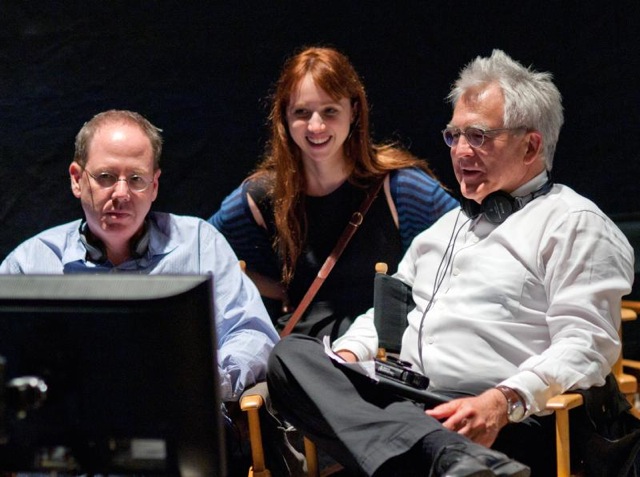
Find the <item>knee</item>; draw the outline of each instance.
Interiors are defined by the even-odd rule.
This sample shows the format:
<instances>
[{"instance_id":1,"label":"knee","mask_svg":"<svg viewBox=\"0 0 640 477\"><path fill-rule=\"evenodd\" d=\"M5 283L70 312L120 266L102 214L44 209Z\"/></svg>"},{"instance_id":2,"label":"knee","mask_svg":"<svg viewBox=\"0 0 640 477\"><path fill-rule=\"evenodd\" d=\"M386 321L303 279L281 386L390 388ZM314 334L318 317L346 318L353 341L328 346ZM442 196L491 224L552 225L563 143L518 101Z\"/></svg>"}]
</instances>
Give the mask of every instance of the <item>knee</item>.
<instances>
[{"instance_id":1,"label":"knee","mask_svg":"<svg viewBox=\"0 0 640 477\"><path fill-rule=\"evenodd\" d=\"M299 362L300 357L308 356L315 346L322 345L317 339L309 336L296 334L285 337L277 343L270 354L268 365L269 370L277 368L282 363L293 362Z\"/></svg>"},{"instance_id":2,"label":"knee","mask_svg":"<svg viewBox=\"0 0 640 477\"><path fill-rule=\"evenodd\" d=\"M322 352L322 345L318 339L303 335L296 335L288 336L279 341L273 349L269 356L267 372L267 382L270 387L288 381L290 376L299 368L304 366L310 356L314 354L318 351Z\"/></svg>"}]
</instances>

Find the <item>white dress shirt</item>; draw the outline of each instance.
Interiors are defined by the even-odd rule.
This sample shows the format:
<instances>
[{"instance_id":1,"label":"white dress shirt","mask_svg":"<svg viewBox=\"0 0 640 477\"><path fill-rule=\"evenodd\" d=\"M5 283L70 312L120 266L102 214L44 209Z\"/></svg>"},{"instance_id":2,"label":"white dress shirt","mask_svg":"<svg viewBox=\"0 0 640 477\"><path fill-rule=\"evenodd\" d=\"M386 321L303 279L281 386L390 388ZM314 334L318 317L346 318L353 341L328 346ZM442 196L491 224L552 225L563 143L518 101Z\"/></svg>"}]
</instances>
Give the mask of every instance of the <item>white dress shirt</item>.
<instances>
[{"instance_id":1,"label":"white dress shirt","mask_svg":"<svg viewBox=\"0 0 640 477\"><path fill-rule=\"evenodd\" d=\"M563 185L554 185L549 193L533 200L496 226L481 216L470 220L459 208L451 211L416 238L400 264L395 276L412 287L416 307L408 316L409 325L403 336L401 358L410 362L430 378L430 389L443 392L464 392L478 394L501 383L519 391L527 403L528 414L542 412L549 398L570 389L584 389L602 384L619 355L620 299L632 289L634 256L632 248L620 230L595 204ZM371 359L378 348L372 309L359 317L346 334L334 343L333 349L349 349L362 360ZM514 192L513 196L524 196L539 188L547 179L543 173Z\"/></svg>"}]
</instances>

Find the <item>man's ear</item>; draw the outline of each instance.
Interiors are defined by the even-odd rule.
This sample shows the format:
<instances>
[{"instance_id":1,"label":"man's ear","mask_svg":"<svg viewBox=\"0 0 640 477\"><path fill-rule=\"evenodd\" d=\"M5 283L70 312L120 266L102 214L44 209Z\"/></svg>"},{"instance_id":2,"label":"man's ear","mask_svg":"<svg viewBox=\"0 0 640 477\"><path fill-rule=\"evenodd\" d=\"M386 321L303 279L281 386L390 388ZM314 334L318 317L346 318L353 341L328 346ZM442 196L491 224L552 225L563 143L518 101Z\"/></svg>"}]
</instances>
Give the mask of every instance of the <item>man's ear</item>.
<instances>
[{"instance_id":1,"label":"man's ear","mask_svg":"<svg viewBox=\"0 0 640 477\"><path fill-rule=\"evenodd\" d=\"M81 180L83 168L76 162L74 160L69 167L69 171L71 184L71 188L72 192L76 198L81 198Z\"/></svg>"},{"instance_id":2,"label":"man's ear","mask_svg":"<svg viewBox=\"0 0 640 477\"><path fill-rule=\"evenodd\" d=\"M536 131L532 131L527 133L527 137L526 148L524 158L525 163L530 163L539 158L542 151L543 138L540 132Z\"/></svg>"},{"instance_id":3,"label":"man's ear","mask_svg":"<svg viewBox=\"0 0 640 477\"><path fill-rule=\"evenodd\" d=\"M157 197L159 188L159 178L161 174L161 170L157 169L154 173L153 183L152 188L153 186L153 196L152 201L155 201Z\"/></svg>"}]
</instances>

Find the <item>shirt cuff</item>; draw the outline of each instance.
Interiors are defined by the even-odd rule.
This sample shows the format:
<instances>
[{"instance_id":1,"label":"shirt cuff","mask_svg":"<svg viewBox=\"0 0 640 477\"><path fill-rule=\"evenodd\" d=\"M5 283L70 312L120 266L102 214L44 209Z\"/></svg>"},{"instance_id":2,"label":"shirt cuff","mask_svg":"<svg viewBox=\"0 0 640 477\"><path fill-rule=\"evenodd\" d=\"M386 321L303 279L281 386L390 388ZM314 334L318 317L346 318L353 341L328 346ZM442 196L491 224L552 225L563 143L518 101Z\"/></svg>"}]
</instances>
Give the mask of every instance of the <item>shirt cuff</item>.
<instances>
[{"instance_id":1,"label":"shirt cuff","mask_svg":"<svg viewBox=\"0 0 640 477\"><path fill-rule=\"evenodd\" d=\"M231 378L230 374L226 372L222 367L218 367L219 371L220 383L220 397L222 402L235 401L238 399L234 394L231 382Z\"/></svg>"},{"instance_id":2,"label":"shirt cuff","mask_svg":"<svg viewBox=\"0 0 640 477\"><path fill-rule=\"evenodd\" d=\"M534 373L529 371L523 371L498 384L503 385L516 390L525 401L526 409L526 416L533 414L537 414L542 415L551 413L551 411L546 411L546 404L549 399L558 393L554 393L550 386Z\"/></svg>"}]
</instances>

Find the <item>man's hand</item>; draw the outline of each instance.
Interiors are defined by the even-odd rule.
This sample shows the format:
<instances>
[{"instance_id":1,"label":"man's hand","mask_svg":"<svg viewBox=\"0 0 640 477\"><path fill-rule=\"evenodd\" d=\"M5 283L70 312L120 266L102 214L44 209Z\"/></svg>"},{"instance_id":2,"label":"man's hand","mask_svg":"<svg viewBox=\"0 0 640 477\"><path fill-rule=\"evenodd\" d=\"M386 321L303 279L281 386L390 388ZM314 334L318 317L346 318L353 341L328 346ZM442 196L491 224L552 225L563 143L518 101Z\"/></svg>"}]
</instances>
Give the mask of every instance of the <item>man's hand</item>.
<instances>
[{"instance_id":1,"label":"man's hand","mask_svg":"<svg viewBox=\"0 0 640 477\"><path fill-rule=\"evenodd\" d=\"M493 388L476 397L456 399L425 411L426 414L442 421L444 427L450 430L455 431L482 445L489 447L493 444L501 428L508 423L506 397L498 390Z\"/></svg>"}]
</instances>

